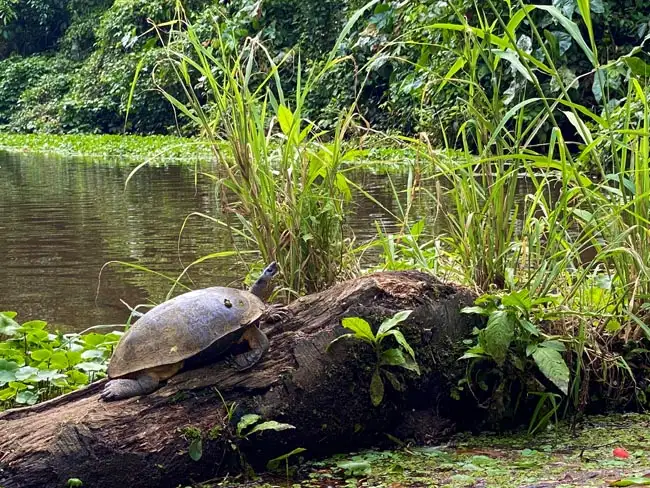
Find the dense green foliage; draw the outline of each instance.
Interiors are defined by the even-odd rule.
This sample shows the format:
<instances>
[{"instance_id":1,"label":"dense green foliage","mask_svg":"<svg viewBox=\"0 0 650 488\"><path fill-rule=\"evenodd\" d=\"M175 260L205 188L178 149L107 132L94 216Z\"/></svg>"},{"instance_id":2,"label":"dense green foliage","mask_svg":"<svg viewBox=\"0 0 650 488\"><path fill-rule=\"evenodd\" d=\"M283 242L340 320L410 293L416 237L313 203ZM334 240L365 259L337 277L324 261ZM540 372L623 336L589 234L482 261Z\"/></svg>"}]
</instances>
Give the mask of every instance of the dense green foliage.
<instances>
[{"instance_id":1,"label":"dense green foliage","mask_svg":"<svg viewBox=\"0 0 650 488\"><path fill-rule=\"evenodd\" d=\"M507 2L374 2L361 11L358 3L341 1L299 2L238 0L226 5L195 1L184 4L124 0L94 8L76 17L68 10L69 29L60 31L59 49L77 53L68 60L50 50L28 58L13 56L0 63L8 82L0 84L0 101L6 108L2 120L11 130L164 132L172 128L200 135L220 168L213 173L221 212L201 216L241 238L230 250L219 249L187 266L213 259L233 254L260 253L255 265L277 259L282 268L282 289L288 295L320 290L361 267L363 251L375 247L382 253L384 269L425 269L476 289L483 296L468 312L486 315L486 326L467 339L466 375L452 395L472 395L495 419L528 419L531 432L537 432L562 415L580 413L591 407L647 406L650 387L644 368L650 355L647 299L650 294L650 116L647 57L640 49L631 50L647 34L643 6L628 2L561 0L542 5ZM396 210L385 209L400 225L400 232L390 235L377 223L377 239L357 246L345 225L353 190L373 198L348 175L358 153L344 143L349 134L363 135L368 129L399 129L394 141L407 145L414 157L408 164L408 187L395 190ZM372 377L374 404L380 405L386 371L380 357ZM385 358L411 366L402 343L401 358ZM424 198L438 208L417 207ZM522 174L529 187L522 191Z\"/></svg>"},{"instance_id":2,"label":"dense green foliage","mask_svg":"<svg viewBox=\"0 0 650 488\"><path fill-rule=\"evenodd\" d=\"M35 320L26 322L21 325L14 320L16 314L12 312L0 312L0 386L0 410L17 405L30 405L74 390L104 376L110 356L121 335L117 332L102 334L94 332L82 335L74 333L64 334L47 332L46 322Z\"/></svg>"},{"instance_id":3,"label":"dense green foliage","mask_svg":"<svg viewBox=\"0 0 650 488\"><path fill-rule=\"evenodd\" d=\"M0 124L17 131L66 133L89 132L114 133L124 130L140 133L195 132L197 127L167 104L158 87L177 96L181 92L174 74L163 64L165 36L176 7L176 1L127 0L86 2L54 0L1 0L0 11ZM462 15L474 20L482 16L468 0L449 2L427 0L417 2L381 1L358 22L337 53L350 56L312 89L304 107L305 115L323 126L334 125L339 110L358 98L360 115L375 129L396 129L402 133L426 131L440 137L445 133L454 138L462 121L471 118L462 102L472 90L467 84L440 83L450 68L463 69L453 64L462 50L465 33L436 28ZM322 68L339 32L353 12L365 3L358 0L237 0L224 4L215 0L188 0L183 6L202 43L221 35L224 44L231 52L244 44L249 36L262 41L275 61L292 51L292 65L300 61L303 73ZM587 74L574 89L587 106L603 105L603 89L612 97L625 96L619 75L611 74L602 84L594 81L591 64L578 44L548 12L536 11L531 14L564 81ZM636 1L593 0L592 4L593 32L600 60L605 61L626 52L647 34L649 7ZM553 4L584 31L585 26L577 12L577 0L553 0ZM514 70L500 82L511 91L503 106L508 106L522 87ZM509 2L495 2L495 13L489 4L481 5L489 23L497 11L508 22ZM487 59L477 59L476 82L489 86ZM297 81L295 69L288 67L282 69L284 90L291 91ZM131 93L132 80L138 72L141 80ZM129 122L123 124L131 98ZM544 54L538 49L533 55L540 60ZM548 137L547 129L537 136Z\"/></svg>"}]
</instances>

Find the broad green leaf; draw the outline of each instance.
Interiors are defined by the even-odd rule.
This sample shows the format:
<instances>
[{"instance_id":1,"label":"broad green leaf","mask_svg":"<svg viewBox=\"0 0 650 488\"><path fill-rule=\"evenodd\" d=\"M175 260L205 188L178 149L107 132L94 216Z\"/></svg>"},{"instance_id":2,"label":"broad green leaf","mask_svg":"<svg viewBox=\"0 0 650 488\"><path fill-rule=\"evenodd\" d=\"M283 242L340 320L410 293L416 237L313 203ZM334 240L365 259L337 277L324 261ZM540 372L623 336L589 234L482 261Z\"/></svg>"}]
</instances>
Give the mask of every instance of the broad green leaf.
<instances>
[{"instance_id":1,"label":"broad green leaf","mask_svg":"<svg viewBox=\"0 0 650 488\"><path fill-rule=\"evenodd\" d=\"M371 400L374 407L378 406L382 402L384 394L384 388L383 381L380 375L379 370L375 370L372 377L370 387L370 392Z\"/></svg>"},{"instance_id":2,"label":"broad green leaf","mask_svg":"<svg viewBox=\"0 0 650 488\"><path fill-rule=\"evenodd\" d=\"M72 383L79 385L84 385L89 383L89 376L86 374L76 370L71 370L67 372L67 374L70 379Z\"/></svg>"},{"instance_id":3,"label":"broad green leaf","mask_svg":"<svg viewBox=\"0 0 650 488\"><path fill-rule=\"evenodd\" d=\"M337 173L335 179L335 183L337 188L342 194L346 202L352 200L352 194L348 183L348 179L341 173Z\"/></svg>"},{"instance_id":4,"label":"broad green leaf","mask_svg":"<svg viewBox=\"0 0 650 488\"><path fill-rule=\"evenodd\" d=\"M480 358L484 358L487 356L486 355L485 351L481 345L475 345L467 350L464 355L459 358L460 359Z\"/></svg>"},{"instance_id":5,"label":"broad green leaf","mask_svg":"<svg viewBox=\"0 0 650 488\"><path fill-rule=\"evenodd\" d=\"M524 312L530 312L532 306L532 302L530 298L529 293L527 289L523 289L503 296L501 300L503 306L508 307L513 307L518 309Z\"/></svg>"},{"instance_id":6,"label":"broad green leaf","mask_svg":"<svg viewBox=\"0 0 650 488\"><path fill-rule=\"evenodd\" d=\"M61 373L56 370L43 369L38 371L37 376L38 380L43 381L52 381L56 379L63 378L67 378L66 374Z\"/></svg>"},{"instance_id":7,"label":"broad green leaf","mask_svg":"<svg viewBox=\"0 0 650 488\"><path fill-rule=\"evenodd\" d=\"M575 11L576 4L576 0L552 0L552 5L560 10L567 18L571 19Z\"/></svg>"},{"instance_id":8,"label":"broad green leaf","mask_svg":"<svg viewBox=\"0 0 650 488\"><path fill-rule=\"evenodd\" d=\"M406 359L404 357L401 350L397 349L389 349L384 351L383 351L380 357L380 365L396 366L400 366L406 363Z\"/></svg>"},{"instance_id":9,"label":"broad green leaf","mask_svg":"<svg viewBox=\"0 0 650 488\"><path fill-rule=\"evenodd\" d=\"M539 346L538 344L528 344L526 347L526 356L529 357L536 351Z\"/></svg>"},{"instance_id":10,"label":"broad green leaf","mask_svg":"<svg viewBox=\"0 0 650 488\"><path fill-rule=\"evenodd\" d=\"M83 359L103 359L105 355L105 352L101 350L97 349L89 349L81 353L80 357ZM68 359L70 359L69 353L68 355Z\"/></svg>"},{"instance_id":11,"label":"broad green leaf","mask_svg":"<svg viewBox=\"0 0 650 488\"><path fill-rule=\"evenodd\" d=\"M15 371L15 376L17 380L22 381L28 380L36 378L39 371L37 368L29 366L24 366Z\"/></svg>"},{"instance_id":12,"label":"broad green leaf","mask_svg":"<svg viewBox=\"0 0 650 488\"><path fill-rule=\"evenodd\" d=\"M294 118L292 111L286 106L281 104L278 108L278 112L277 117L280 127L282 131L285 136L289 136L292 129Z\"/></svg>"},{"instance_id":13,"label":"broad green leaf","mask_svg":"<svg viewBox=\"0 0 650 488\"><path fill-rule=\"evenodd\" d=\"M461 313L472 314L477 314L487 316L491 313L489 309L479 306L473 306L469 307L465 307L461 309Z\"/></svg>"},{"instance_id":14,"label":"broad green leaf","mask_svg":"<svg viewBox=\"0 0 650 488\"><path fill-rule=\"evenodd\" d=\"M4 359L0 359L0 386L4 385L8 383L16 380L15 372L19 367L16 362L10 361Z\"/></svg>"},{"instance_id":15,"label":"broad green leaf","mask_svg":"<svg viewBox=\"0 0 650 488\"><path fill-rule=\"evenodd\" d=\"M8 386L13 389L17 391L22 391L27 389L27 385L25 383L18 381L13 381L15 382L10 382Z\"/></svg>"},{"instance_id":16,"label":"broad green leaf","mask_svg":"<svg viewBox=\"0 0 650 488\"><path fill-rule=\"evenodd\" d=\"M33 360L38 361L45 361L51 357L52 353L52 351L47 349L40 349L31 352L31 356Z\"/></svg>"},{"instance_id":17,"label":"broad green leaf","mask_svg":"<svg viewBox=\"0 0 650 488\"><path fill-rule=\"evenodd\" d=\"M59 388L68 388L70 385L66 378L56 378L50 381L55 386Z\"/></svg>"},{"instance_id":18,"label":"broad green leaf","mask_svg":"<svg viewBox=\"0 0 650 488\"><path fill-rule=\"evenodd\" d=\"M261 416L256 414L247 414L242 416L237 425L237 434L240 435L245 429L259 421L261 418Z\"/></svg>"},{"instance_id":19,"label":"broad green leaf","mask_svg":"<svg viewBox=\"0 0 650 488\"><path fill-rule=\"evenodd\" d=\"M17 393L15 389L7 387L1 390L0 391L0 401L6 401L14 397Z\"/></svg>"},{"instance_id":20,"label":"broad green leaf","mask_svg":"<svg viewBox=\"0 0 650 488\"><path fill-rule=\"evenodd\" d=\"M13 336L20 327L20 325L12 319L16 316L16 312L2 312L0 315L0 336L4 335L7 336Z\"/></svg>"},{"instance_id":21,"label":"broad green leaf","mask_svg":"<svg viewBox=\"0 0 650 488\"><path fill-rule=\"evenodd\" d=\"M82 339L86 345L91 347L95 347L101 344L106 340L106 336L96 333L90 333L82 336Z\"/></svg>"},{"instance_id":22,"label":"broad green leaf","mask_svg":"<svg viewBox=\"0 0 650 488\"><path fill-rule=\"evenodd\" d=\"M81 362L82 357L82 353L79 351L66 351L66 357L68 361L69 367L72 367L76 365ZM103 359L102 355L98 358Z\"/></svg>"},{"instance_id":23,"label":"broad green leaf","mask_svg":"<svg viewBox=\"0 0 650 488\"><path fill-rule=\"evenodd\" d=\"M518 322L523 329L527 331L531 335L536 337L540 335L540 330L532 323L528 320L524 319L520 319Z\"/></svg>"},{"instance_id":24,"label":"broad green leaf","mask_svg":"<svg viewBox=\"0 0 650 488\"><path fill-rule=\"evenodd\" d=\"M419 375L420 375L420 370L419 366L416 361L409 357L405 357L405 363L400 365L401 367L414 372Z\"/></svg>"},{"instance_id":25,"label":"broad green leaf","mask_svg":"<svg viewBox=\"0 0 650 488\"><path fill-rule=\"evenodd\" d=\"M413 311L411 310L406 310L396 313L394 316L383 321L378 331L378 336L386 333L386 332L407 319Z\"/></svg>"},{"instance_id":26,"label":"broad green leaf","mask_svg":"<svg viewBox=\"0 0 650 488\"><path fill-rule=\"evenodd\" d=\"M260 423L254 426L247 435L250 435L254 433L263 431L267 430L280 431L291 429L295 429L295 426L286 423L282 423L275 421L268 421Z\"/></svg>"},{"instance_id":27,"label":"broad green leaf","mask_svg":"<svg viewBox=\"0 0 650 488\"><path fill-rule=\"evenodd\" d=\"M504 363L508 349L514 337L514 321L512 315L506 311L498 310L491 313L488 319L487 327L480 332L479 336L480 344L487 354L491 356L499 366Z\"/></svg>"},{"instance_id":28,"label":"broad green leaf","mask_svg":"<svg viewBox=\"0 0 650 488\"><path fill-rule=\"evenodd\" d=\"M124 334L124 332L120 331L115 331L105 335L104 339L105 339L103 344L104 346L117 344L121 338Z\"/></svg>"},{"instance_id":29,"label":"broad green leaf","mask_svg":"<svg viewBox=\"0 0 650 488\"><path fill-rule=\"evenodd\" d=\"M376 339L368 322L362 318L356 317L350 317L342 319L342 326L348 329L353 331L358 338L365 340L372 343L376 342Z\"/></svg>"},{"instance_id":30,"label":"broad green leaf","mask_svg":"<svg viewBox=\"0 0 650 488\"><path fill-rule=\"evenodd\" d=\"M541 373L552 382L566 395L568 392L569 378L570 374L567 365L559 352L554 349L546 347L538 347L533 353L533 358Z\"/></svg>"},{"instance_id":31,"label":"broad green leaf","mask_svg":"<svg viewBox=\"0 0 650 488\"><path fill-rule=\"evenodd\" d=\"M201 459L203 451L202 450L202 437L198 437L193 439L190 443L189 450L189 454L190 458L194 461L198 461Z\"/></svg>"},{"instance_id":32,"label":"broad green leaf","mask_svg":"<svg viewBox=\"0 0 650 488\"><path fill-rule=\"evenodd\" d=\"M3 359L0 359L0 371L15 371L19 367L17 363Z\"/></svg>"},{"instance_id":33,"label":"broad green leaf","mask_svg":"<svg viewBox=\"0 0 650 488\"><path fill-rule=\"evenodd\" d=\"M22 404L31 405L35 404L38 400L38 394L32 391L28 390L24 390L19 392L18 392L15 399L16 403Z\"/></svg>"},{"instance_id":34,"label":"broad green leaf","mask_svg":"<svg viewBox=\"0 0 650 488\"><path fill-rule=\"evenodd\" d=\"M42 342L47 340L49 336L48 332L44 330L32 329L27 335L27 342L34 344L39 344Z\"/></svg>"},{"instance_id":35,"label":"broad green leaf","mask_svg":"<svg viewBox=\"0 0 650 488\"><path fill-rule=\"evenodd\" d=\"M402 333L402 332L396 329L392 329L385 334L385 336L392 335L396 340L401 347L410 355L413 360L415 360L415 353L411 346L408 343Z\"/></svg>"},{"instance_id":36,"label":"broad green leaf","mask_svg":"<svg viewBox=\"0 0 650 488\"><path fill-rule=\"evenodd\" d=\"M633 74L640 77L646 79L650 77L650 66L641 59L637 57L624 57L623 60Z\"/></svg>"},{"instance_id":37,"label":"broad green leaf","mask_svg":"<svg viewBox=\"0 0 650 488\"><path fill-rule=\"evenodd\" d=\"M611 334L615 334L619 332L622 328L622 324L616 319L612 319L614 318L608 320L606 325L605 328L606 331Z\"/></svg>"},{"instance_id":38,"label":"broad green leaf","mask_svg":"<svg viewBox=\"0 0 650 488\"><path fill-rule=\"evenodd\" d=\"M34 320L23 323L21 327L25 330L33 331L46 329L47 322L39 320Z\"/></svg>"},{"instance_id":39,"label":"broad green leaf","mask_svg":"<svg viewBox=\"0 0 650 488\"><path fill-rule=\"evenodd\" d=\"M546 340L540 344L539 343L540 347L547 347L553 349L557 351L562 352L566 351L566 347L564 343L558 340Z\"/></svg>"},{"instance_id":40,"label":"broad green leaf","mask_svg":"<svg viewBox=\"0 0 650 488\"><path fill-rule=\"evenodd\" d=\"M56 351L58 352L53 353L49 360L51 368L56 369L64 370L68 368L69 364L67 357L65 352L61 351Z\"/></svg>"},{"instance_id":41,"label":"broad green leaf","mask_svg":"<svg viewBox=\"0 0 650 488\"><path fill-rule=\"evenodd\" d=\"M76 368L84 371L91 372L104 371L107 367L103 365L95 362L82 362L80 363L79 363L75 366Z\"/></svg>"}]
</instances>

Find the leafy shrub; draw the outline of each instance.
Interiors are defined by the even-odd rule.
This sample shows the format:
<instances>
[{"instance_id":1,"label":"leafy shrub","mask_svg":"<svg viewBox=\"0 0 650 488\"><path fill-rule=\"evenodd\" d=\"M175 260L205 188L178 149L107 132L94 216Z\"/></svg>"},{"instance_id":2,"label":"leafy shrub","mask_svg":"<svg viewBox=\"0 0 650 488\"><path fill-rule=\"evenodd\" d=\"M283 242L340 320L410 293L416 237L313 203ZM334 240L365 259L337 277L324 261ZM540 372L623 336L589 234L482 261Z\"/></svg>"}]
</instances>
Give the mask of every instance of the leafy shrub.
<instances>
[{"instance_id":1,"label":"leafy shrub","mask_svg":"<svg viewBox=\"0 0 650 488\"><path fill-rule=\"evenodd\" d=\"M44 74L48 72L49 57L43 56L34 56L22 58L23 57L14 56L0 61L0 124L6 123L10 118L23 91L34 85L40 78Z\"/></svg>"},{"instance_id":2,"label":"leafy shrub","mask_svg":"<svg viewBox=\"0 0 650 488\"><path fill-rule=\"evenodd\" d=\"M48 65L46 71L31 83L21 94L15 105L7 125L11 130L21 132L37 132L52 133L61 132L65 129L61 125L61 101L69 91L77 79L77 67L75 63L61 57L53 57L48 59Z\"/></svg>"},{"instance_id":3,"label":"leafy shrub","mask_svg":"<svg viewBox=\"0 0 650 488\"><path fill-rule=\"evenodd\" d=\"M118 331L107 334L90 333L82 335L74 333L51 333L46 330L46 322L35 320L20 324L14 320L16 312L0 312L0 364L0 408L8 408L18 405L31 405L77 389L104 376L110 356L121 335Z\"/></svg>"}]
</instances>

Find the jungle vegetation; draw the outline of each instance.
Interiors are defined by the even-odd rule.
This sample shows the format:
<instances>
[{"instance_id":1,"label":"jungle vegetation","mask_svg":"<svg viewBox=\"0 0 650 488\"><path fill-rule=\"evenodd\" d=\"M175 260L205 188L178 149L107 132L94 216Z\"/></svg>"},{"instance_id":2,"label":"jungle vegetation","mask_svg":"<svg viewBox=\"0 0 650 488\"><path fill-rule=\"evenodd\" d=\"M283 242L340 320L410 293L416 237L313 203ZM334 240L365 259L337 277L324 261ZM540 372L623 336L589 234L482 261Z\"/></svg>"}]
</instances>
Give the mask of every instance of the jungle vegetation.
<instances>
[{"instance_id":1,"label":"jungle vegetation","mask_svg":"<svg viewBox=\"0 0 650 488\"><path fill-rule=\"evenodd\" d=\"M0 0L2 31L0 71L0 123L5 131L67 133L168 133L198 137L219 164L221 173L212 175L221 196L219 216L194 214L187 218L205 218L238 234L249 246L227 252L258 252L253 268L274 259L280 262L283 298L320 290L362 269L366 253L379 251L375 269L420 269L471 287L481 296L468 312L486 315L486 326L467 339L467 352L460 360L467 374L451 395L474 399L499 420L526 421L533 433L561 417L610 408L638 408L648 406L648 295L650 291L650 116L646 43L650 8L634 0L556 0L538 5L521 1L401 1L286 0L214 2L128 0L81 2ZM370 196L350 175L350 169L371 168L363 151L369 141L409 152L400 169L409 175L407 188L394 188L400 232L388 233L379 224L373 241L358 243L345 225L353 191ZM5 370L13 367L13 402L35 397L18 393L45 385L19 386L18 372L37 360L26 345L22 360L5 360ZM22 348L23 331L16 328L9 343ZM59 342L38 345L39 349L59 353ZM223 257L222 249L198 261ZM175 289L185 271L171 280Z\"/></svg>"}]
</instances>

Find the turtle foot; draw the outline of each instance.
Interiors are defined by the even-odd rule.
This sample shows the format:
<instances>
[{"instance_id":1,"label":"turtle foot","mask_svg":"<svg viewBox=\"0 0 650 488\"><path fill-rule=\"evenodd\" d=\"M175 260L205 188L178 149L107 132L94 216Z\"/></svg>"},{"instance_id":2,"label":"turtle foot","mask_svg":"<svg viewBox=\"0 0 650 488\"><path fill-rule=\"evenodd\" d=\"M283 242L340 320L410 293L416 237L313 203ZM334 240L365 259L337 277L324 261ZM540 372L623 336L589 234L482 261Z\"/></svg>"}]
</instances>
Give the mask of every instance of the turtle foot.
<instances>
[{"instance_id":1,"label":"turtle foot","mask_svg":"<svg viewBox=\"0 0 650 488\"><path fill-rule=\"evenodd\" d=\"M251 350L229 357L227 361L229 365L239 371L242 371L250 368L258 362L269 348L269 342L267 336L255 326L253 326L248 328L242 337L241 342L247 342Z\"/></svg>"},{"instance_id":2,"label":"turtle foot","mask_svg":"<svg viewBox=\"0 0 650 488\"><path fill-rule=\"evenodd\" d=\"M264 318L264 322L273 323L288 320L293 315L285 306L277 304L269 306L266 311Z\"/></svg>"},{"instance_id":3,"label":"turtle foot","mask_svg":"<svg viewBox=\"0 0 650 488\"><path fill-rule=\"evenodd\" d=\"M148 375L143 375L135 379L115 379L108 382L104 388L100 396L103 401L114 401L147 394L157 389L159 383L158 379Z\"/></svg>"}]
</instances>

